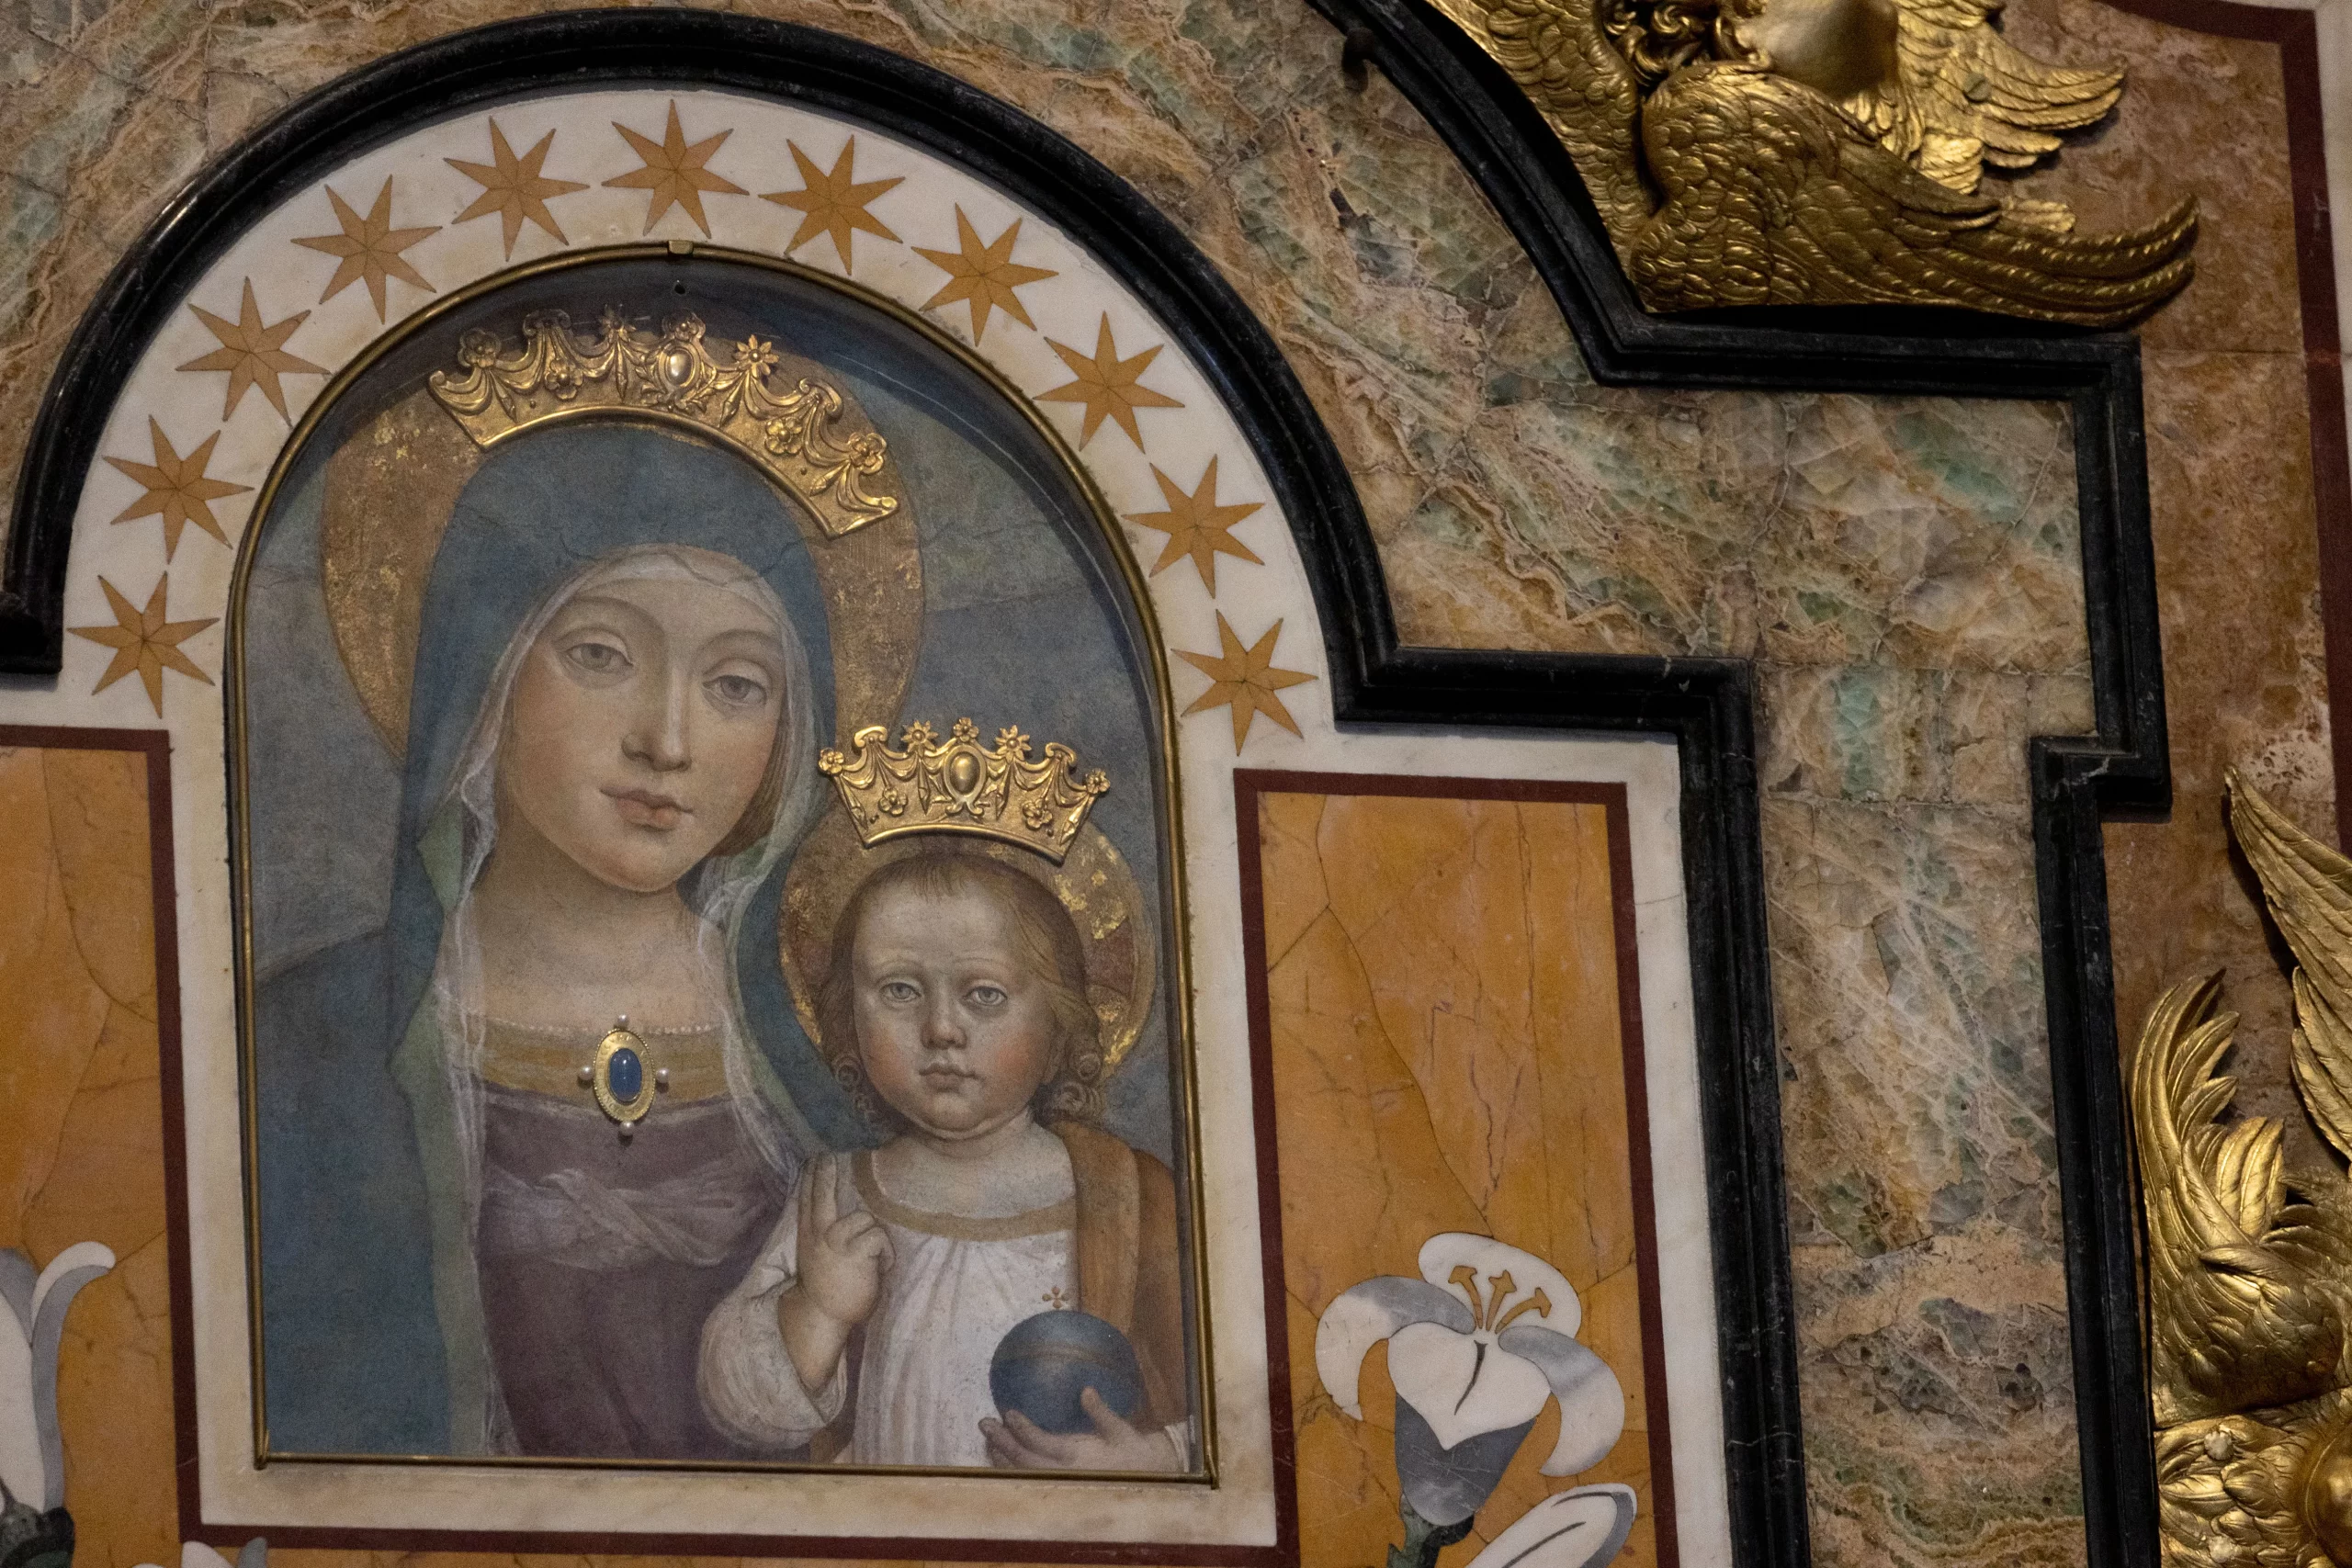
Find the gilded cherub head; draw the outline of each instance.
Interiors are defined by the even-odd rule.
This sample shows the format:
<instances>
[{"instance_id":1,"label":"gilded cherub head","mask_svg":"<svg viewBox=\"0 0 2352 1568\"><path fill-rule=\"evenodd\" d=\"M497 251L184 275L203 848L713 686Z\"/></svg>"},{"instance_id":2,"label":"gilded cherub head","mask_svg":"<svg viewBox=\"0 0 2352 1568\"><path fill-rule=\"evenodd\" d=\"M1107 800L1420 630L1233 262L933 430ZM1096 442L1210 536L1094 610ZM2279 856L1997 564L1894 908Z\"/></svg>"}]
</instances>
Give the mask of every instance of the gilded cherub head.
<instances>
[{"instance_id":1,"label":"gilded cherub head","mask_svg":"<svg viewBox=\"0 0 2352 1568\"><path fill-rule=\"evenodd\" d=\"M1605 0L1600 11L1605 31L1645 89L1654 87L1689 62L1701 58L1750 62L1840 101L1892 87L1897 82L1899 17L1895 0Z\"/></svg>"}]
</instances>

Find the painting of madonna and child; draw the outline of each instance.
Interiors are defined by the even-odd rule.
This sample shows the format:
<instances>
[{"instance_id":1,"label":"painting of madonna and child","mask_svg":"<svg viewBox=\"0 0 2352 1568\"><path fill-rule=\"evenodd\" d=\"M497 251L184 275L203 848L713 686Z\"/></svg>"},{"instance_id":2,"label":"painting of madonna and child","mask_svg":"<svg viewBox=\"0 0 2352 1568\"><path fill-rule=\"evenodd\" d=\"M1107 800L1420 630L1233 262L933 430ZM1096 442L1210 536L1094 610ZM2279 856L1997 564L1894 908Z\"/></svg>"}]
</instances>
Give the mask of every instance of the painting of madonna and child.
<instances>
[{"instance_id":1,"label":"painting of madonna and child","mask_svg":"<svg viewBox=\"0 0 2352 1568\"><path fill-rule=\"evenodd\" d=\"M711 261L652 258L539 275L428 321L340 394L283 476L241 576L234 693L256 1262L255 1375L262 1458L548 1460L1204 1474L1183 1030L1175 1001L1165 710L1131 589L1067 463L984 378L923 333L814 281Z\"/></svg>"}]
</instances>

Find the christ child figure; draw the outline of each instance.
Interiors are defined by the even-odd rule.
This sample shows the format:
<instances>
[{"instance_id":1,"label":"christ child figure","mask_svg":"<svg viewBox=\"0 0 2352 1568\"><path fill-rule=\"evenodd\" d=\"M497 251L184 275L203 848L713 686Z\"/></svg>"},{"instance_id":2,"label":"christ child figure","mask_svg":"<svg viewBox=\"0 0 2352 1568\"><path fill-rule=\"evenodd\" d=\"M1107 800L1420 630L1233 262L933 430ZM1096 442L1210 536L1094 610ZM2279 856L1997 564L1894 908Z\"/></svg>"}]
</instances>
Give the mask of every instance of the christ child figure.
<instances>
[{"instance_id":1,"label":"christ child figure","mask_svg":"<svg viewBox=\"0 0 2352 1568\"><path fill-rule=\"evenodd\" d=\"M825 1049L839 1077L893 1135L881 1148L823 1156L809 1163L753 1268L707 1320L700 1356L699 1392L714 1423L746 1444L855 1464L1176 1472L1192 1465L1174 1188L1167 1166L1097 1126L1106 1068L1079 932L1058 898L1038 881L980 852L929 846L871 873L840 915L819 1010ZM1014 1324L1056 1308L1080 1308L1126 1332L1142 1371L1143 1407L1125 1420L1091 1388L1080 1400L1093 1430L1050 1434L1017 1413L1000 1417L989 1386L991 1353Z\"/></svg>"}]
</instances>

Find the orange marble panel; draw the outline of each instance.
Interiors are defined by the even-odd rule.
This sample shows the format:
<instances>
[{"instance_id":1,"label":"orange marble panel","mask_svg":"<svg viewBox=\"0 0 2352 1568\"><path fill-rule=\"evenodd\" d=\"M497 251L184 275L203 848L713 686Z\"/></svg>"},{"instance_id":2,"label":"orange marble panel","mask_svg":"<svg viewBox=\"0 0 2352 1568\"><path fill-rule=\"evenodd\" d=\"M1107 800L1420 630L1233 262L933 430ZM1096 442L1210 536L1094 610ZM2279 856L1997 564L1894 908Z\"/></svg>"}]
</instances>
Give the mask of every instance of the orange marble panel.
<instances>
[{"instance_id":1,"label":"orange marble panel","mask_svg":"<svg viewBox=\"0 0 2352 1568\"><path fill-rule=\"evenodd\" d=\"M0 1048L0 1102L11 1106L11 1136L0 1139L0 1246L24 1249L39 1266L73 1243L95 1239L115 1251L116 1269L85 1287L70 1310L61 1349L58 1396L66 1465L66 1502L77 1527L76 1568L178 1562L170 1307L147 755L140 750L0 748L0 991L15 1012Z\"/></svg>"},{"instance_id":2,"label":"orange marble panel","mask_svg":"<svg viewBox=\"0 0 2352 1568\"><path fill-rule=\"evenodd\" d=\"M1394 1398L1380 1349L1366 1371L1362 1422L1343 1416L1313 1375L1316 1320L1337 1293L1374 1275L1413 1274L1422 1241L1446 1229L1487 1234L1553 1261L1584 1297L1583 1339L1619 1373L1630 1410L1624 1436L1598 1467L1570 1481L1540 1475L1557 1416L1546 1411L1466 1539L1441 1560L1459 1565L1544 1495L1581 1482L1621 1481L1637 1492L1640 1514L1619 1563L1658 1562L1637 1243L1607 809L1600 804L1270 792L1257 797L1267 991L1304 1557L1308 1565L1375 1562L1400 1536L1392 1452Z\"/></svg>"}]
</instances>

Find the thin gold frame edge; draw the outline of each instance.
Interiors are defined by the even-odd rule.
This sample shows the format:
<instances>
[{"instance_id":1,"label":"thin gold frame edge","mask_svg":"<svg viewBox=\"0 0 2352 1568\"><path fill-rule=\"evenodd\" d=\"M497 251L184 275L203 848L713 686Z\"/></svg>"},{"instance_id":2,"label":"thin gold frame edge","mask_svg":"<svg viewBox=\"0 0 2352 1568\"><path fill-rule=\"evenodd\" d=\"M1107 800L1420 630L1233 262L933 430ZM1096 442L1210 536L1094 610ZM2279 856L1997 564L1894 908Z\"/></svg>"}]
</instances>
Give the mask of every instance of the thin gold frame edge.
<instances>
[{"instance_id":1,"label":"thin gold frame edge","mask_svg":"<svg viewBox=\"0 0 2352 1568\"><path fill-rule=\"evenodd\" d=\"M326 383L281 446L240 538L228 602L223 686L229 792L242 1170L254 1461L256 1471L277 1463L710 1472L988 1477L991 1471L746 1461L639 1461L491 1456L322 1455L272 1450L269 1444L262 1323L250 842L245 719L245 609L253 567L284 482L332 407L394 348L458 309L498 290L550 273L629 261L726 262L793 276L877 310L956 359L1022 414L1070 477L1110 546L1142 629L1158 702L1170 843L1162 848L1176 940L1168 1000L1183 1055L1180 1075L1189 1213L1194 1221L1191 1269L1200 1351L1193 1365L1194 1400L1201 1416L1202 1458L1196 1472L1155 1478L1160 1484L1221 1485L1217 1413L1211 1371L1216 1361L1199 1118L1198 1048L1193 1021L1189 903L1179 739L1167 652L1147 582L1109 502L1068 440L1004 374L920 313L861 284L780 257L704 243L682 252L664 243L634 243L567 252L498 270L440 297L379 334ZM1138 1481L1135 1473L1053 1472L1050 1479Z\"/></svg>"}]
</instances>

